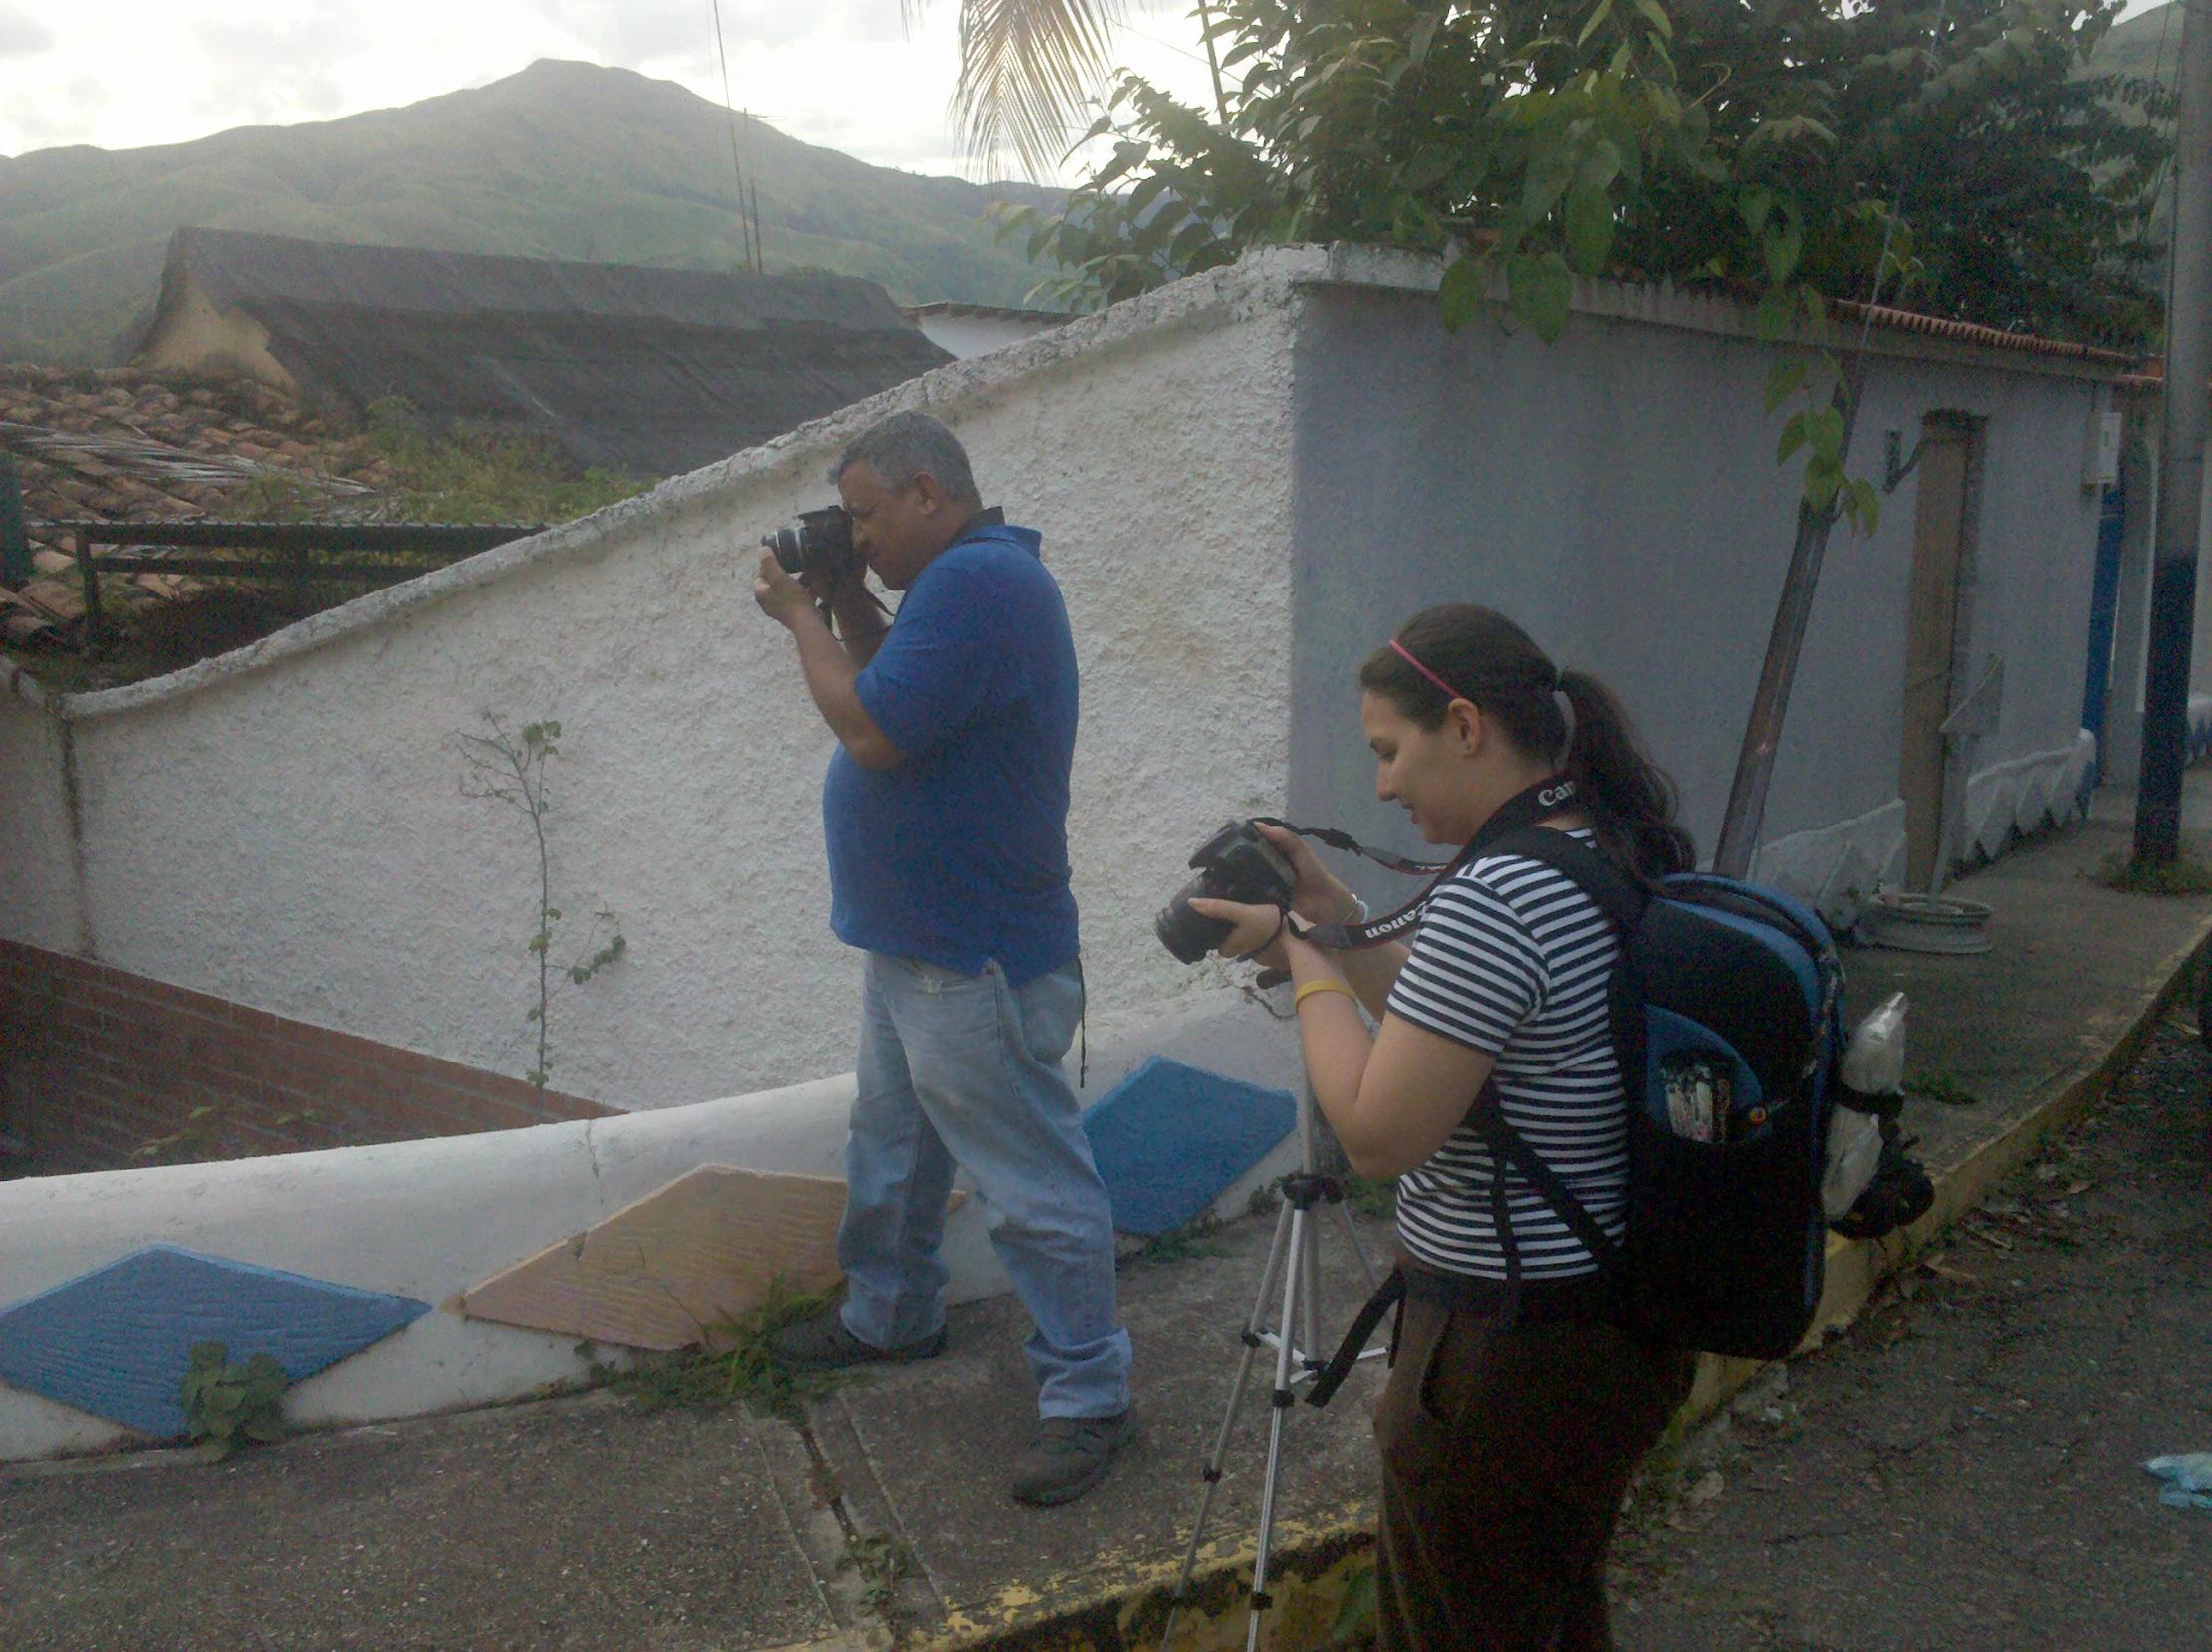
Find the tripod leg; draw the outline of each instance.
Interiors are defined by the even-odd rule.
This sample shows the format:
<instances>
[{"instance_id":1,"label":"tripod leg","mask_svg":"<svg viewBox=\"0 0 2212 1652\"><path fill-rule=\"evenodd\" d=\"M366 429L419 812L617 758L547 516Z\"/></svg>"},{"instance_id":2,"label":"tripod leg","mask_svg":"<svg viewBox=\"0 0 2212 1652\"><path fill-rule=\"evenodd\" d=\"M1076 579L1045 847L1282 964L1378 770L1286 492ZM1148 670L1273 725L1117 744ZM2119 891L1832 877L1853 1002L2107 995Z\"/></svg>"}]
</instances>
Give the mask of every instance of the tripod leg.
<instances>
[{"instance_id":1,"label":"tripod leg","mask_svg":"<svg viewBox=\"0 0 2212 1652\"><path fill-rule=\"evenodd\" d=\"M1357 1232L1356 1227L1347 1206L1341 1202L1336 1202L1333 1207L1344 1230L1347 1240L1364 1275L1371 1290L1379 1287L1381 1282Z\"/></svg>"},{"instance_id":2,"label":"tripod leg","mask_svg":"<svg viewBox=\"0 0 2212 1652\"><path fill-rule=\"evenodd\" d=\"M1284 1281L1268 1451L1260 1511L1250 1615L1248 1621L1247 1652L1256 1652L1263 1614L1272 1603L1266 1585L1285 1414L1296 1398L1291 1386L1293 1355L1292 1327L1298 1322L1302 1284L1310 1290L1310 1282L1302 1279L1301 1266L1309 1234L1308 1213L1304 1208L1294 1208Z\"/></svg>"},{"instance_id":3,"label":"tripod leg","mask_svg":"<svg viewBox=\"0 0 2212 1652\"><path fill-rule=\"evenodd\" d=\"M1291 1242L1293 1210L1287 1203L1282 1207L1256 1293L1252 1311L1242 1334L1243 1345L1230 1398L1203 1472L1204 1492L1170 1603L1161 1645L1166 1652L1178 1612L1185 1599L1222 1476L1229 1441L1246 1392L1256 1352L1262 1345L1261 1333L1271 1292Z\"/></svg>"},{"instance_id":4,"label":"tripod leg","mask_svg":"<svg viewBox=\"0 0 2212 1652\"><path fill-rule=\"evenodd\" d=\"M1302 1360L1308 1370L1319 1369L1327 1357L1321 1343L1321 1288L1320 1255L1321 1225L1317 1214L1309 1211L1303 1226L1304 1247L1301 1258L1302 1289L1300 1293L1301 1318Z\"/></svg>"}]
</instances>

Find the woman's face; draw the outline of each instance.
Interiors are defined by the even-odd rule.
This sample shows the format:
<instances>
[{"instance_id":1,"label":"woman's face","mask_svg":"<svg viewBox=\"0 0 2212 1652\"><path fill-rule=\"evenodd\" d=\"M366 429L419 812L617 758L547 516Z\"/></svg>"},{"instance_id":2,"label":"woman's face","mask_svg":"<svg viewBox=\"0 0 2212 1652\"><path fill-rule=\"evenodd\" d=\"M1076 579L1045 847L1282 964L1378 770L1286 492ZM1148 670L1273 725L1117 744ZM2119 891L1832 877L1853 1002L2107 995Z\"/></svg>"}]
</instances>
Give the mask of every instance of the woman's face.
<instances>
[{"instance_id":1,"label":"woman's face","mask_svg":"<svg viewBox=\"0 0 2212 1652\"><path fill-rule=\"evenodd\" d=\"M1378 798L1404 806L1425 842L1456 845L1468 841L1483 819L1472 794L1480 787L1473 769L1483 741L1478 712L1470 729L1466 716L1456 710L1433 730L1408 719L1388 696L1370 692L1362 696L1361 719L1367 741L1377 760L1376 789Z\"/></svg>"}]
</instances>

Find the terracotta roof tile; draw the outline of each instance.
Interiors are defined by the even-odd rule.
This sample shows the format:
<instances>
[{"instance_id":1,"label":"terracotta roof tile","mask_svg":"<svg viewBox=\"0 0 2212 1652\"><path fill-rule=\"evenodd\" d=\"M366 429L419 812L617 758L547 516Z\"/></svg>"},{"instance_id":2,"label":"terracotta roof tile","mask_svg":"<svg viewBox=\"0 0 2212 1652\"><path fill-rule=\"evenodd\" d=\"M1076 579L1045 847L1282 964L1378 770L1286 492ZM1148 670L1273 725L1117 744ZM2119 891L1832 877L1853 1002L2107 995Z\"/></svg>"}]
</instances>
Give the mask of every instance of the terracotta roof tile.
<instances>
[{"instance_id":1,"label":"terracotta roof tile","mask_svg":"<svg viewBox=\"0 0 2212 1652\"><path fill-rule=\"evenodd\" d=\"M91 371L0 365L0 449L13 455L29 522L78 518L141 522L245 515L241 497L259 480L285 477L332 496L335 511L349 514L369 502L388 472L367 442L278 390L246 378L213 378L127 368ZM82 611L75 567L33 527L31 534L36 574L19 594L0 602L0 640L20 643ZM105 577L132 605L171 599L192 585L173 576Z\"/></svg>"}]
</instances>

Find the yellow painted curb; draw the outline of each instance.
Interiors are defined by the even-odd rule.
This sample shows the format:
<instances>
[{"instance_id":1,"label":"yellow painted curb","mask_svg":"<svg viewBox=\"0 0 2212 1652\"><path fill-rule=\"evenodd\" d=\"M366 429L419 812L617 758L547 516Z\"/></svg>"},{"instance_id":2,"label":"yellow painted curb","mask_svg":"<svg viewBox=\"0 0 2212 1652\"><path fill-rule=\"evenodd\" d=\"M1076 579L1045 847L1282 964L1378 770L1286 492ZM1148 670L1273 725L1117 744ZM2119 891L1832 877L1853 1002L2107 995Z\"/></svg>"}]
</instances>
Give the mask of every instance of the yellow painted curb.
<instances>
[{"instance_id":1,"label":"yellow painted curb","mask_svg":"<svg viewBox=\"0 0 2212 1652\"><path fill-rule=\"evenodd\" d=\"M2130 1001L2080 1037L2088 1053L2079 1063L2044 1082L2026 1111L1976 1144L1959 1163L1937 1177L1935 1203L1924 1217L1898 1234L1871 1241L1850 1241L1831 1234L1823 1302L1802 1353L1853 1320L1882 1279L1914 1260L1943 1229L1980 1203L1992 1185L2028 1161L2042 1142L2077 1121L2105 1096L2135 1061L2144 1043L2188 982L2194 964L2212 942L2212 916L2200 921L2194 935L2150 971ZM1745 1365L1744 1381L1760 1367L1750 1362L1731 1362Z\"/></svg>"}]
</instances>

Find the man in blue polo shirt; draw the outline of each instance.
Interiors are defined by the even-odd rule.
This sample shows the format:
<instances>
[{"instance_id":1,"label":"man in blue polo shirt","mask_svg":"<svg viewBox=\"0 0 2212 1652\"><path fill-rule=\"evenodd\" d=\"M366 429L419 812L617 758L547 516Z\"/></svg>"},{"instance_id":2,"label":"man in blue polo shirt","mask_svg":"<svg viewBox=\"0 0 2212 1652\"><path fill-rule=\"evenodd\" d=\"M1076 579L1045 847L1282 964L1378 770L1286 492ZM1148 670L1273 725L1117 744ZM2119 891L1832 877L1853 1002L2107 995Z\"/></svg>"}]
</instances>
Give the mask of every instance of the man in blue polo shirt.
<instances>
[{"instance_id":1,"label":"man in blue polo shirt","mask_svg":"<svg viewBox=\"0 0 2212 1652\"><path fill-rule=\"evenodd\" d=\"M945 1346L941 1238L954 1169L965 1166L989 1207L992 1244L1036 1327L1025 1348L1040 1389L1040 1427L1014 1465L1011 1493L1025 1503L1065 1503L1095 1486L1129 1436L1129 1337L1117 1326L1111 1213L1061 1065L1084 1009L1065 829L1077 712L1076 661L1062 594L1040 559L1040 536L983 507L962 444L938 419L906 411L871 426L844 452L832 477L851 520L854 547L886 588L906 593L890 624L859 578L812 592L763 553L755 590L760 607L792 632L809 692L838 740L823 794L835 934L866 954L858 1089L847 1145L848 1202L838 1241L849 1290L843 1308L784 1330L771 1345L790 1366L818 1368L934 1357Z\"/></svg>"}]
</instances>

